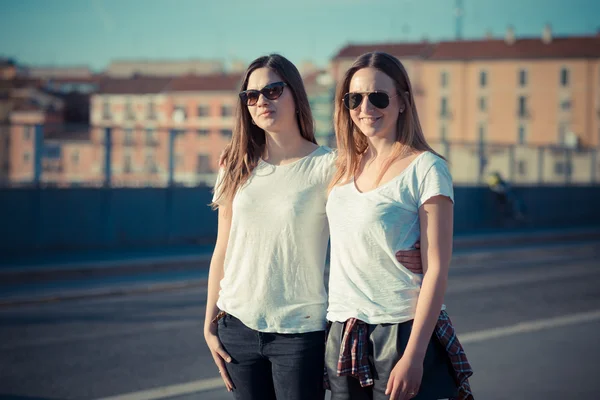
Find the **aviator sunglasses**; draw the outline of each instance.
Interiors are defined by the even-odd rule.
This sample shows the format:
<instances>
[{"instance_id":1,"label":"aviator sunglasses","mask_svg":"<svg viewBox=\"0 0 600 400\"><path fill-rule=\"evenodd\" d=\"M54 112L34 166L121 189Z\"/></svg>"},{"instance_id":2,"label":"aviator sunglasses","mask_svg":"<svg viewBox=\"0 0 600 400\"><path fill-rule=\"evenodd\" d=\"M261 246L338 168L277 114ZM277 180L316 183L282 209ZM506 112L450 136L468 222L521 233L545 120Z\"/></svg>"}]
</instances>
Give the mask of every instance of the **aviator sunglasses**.
<instances>
[{"instance_id":1,"label":"aviator sunglasses","mask_svg":"<svg viewBox=\"0 0 600 400\"><path fill-rule=\"evenodd\" d=\"M270 84L269 84L259 90L248 90L242 91L239 95L243 103L249 106L255 106L257 103L261 94L266 98L270 100L275 100L281 96L283 92L284 88L287 84L283 82L275 82Z\"/></svg>"},{"instance_id":2,"label":"aviator sunglasses","mask_svg":"<svg viewBox=\"0 0 600 400\"><path fill-rule=\"evenodd\" d=\"M388 106L390 102L390 98L396 97L399 95L390 96L385 92L373 91L375 92L354 92L346 93L343 98L343 102L346 108L353 110L360 106L365 96L368 97L369 102L375 107L379 109L384 109Z\"/></svg>"}]
</instances>

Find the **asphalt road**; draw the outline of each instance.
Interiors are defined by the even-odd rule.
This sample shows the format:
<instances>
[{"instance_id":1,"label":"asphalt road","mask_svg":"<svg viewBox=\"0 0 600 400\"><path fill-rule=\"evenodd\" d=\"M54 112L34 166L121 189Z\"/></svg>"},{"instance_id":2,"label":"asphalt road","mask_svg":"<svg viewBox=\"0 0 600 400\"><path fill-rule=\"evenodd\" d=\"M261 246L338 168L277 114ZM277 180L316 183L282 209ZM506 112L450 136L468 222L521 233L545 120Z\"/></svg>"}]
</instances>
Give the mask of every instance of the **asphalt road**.
<instances>
[{"instance_id":1,"label":"asphalt road","mask_svg":"<svg viewBox=\"0 0 600 400\"><path fill-rule=\"evenodd\" d=\"M205 290L200 286L177 290L43 303L0 308L0 399L38 400L61 399L103 399L109 397L120 400L151 399L230 399L231 395L221 388L217 372L202 338ZM598 332L600 328L600 242L562 246L558 244L545 248L503 248L459 258L453 263L446 304L475 371L472 384L477 400L600 399L600 379Z\"/></svg>"}]
</instances>

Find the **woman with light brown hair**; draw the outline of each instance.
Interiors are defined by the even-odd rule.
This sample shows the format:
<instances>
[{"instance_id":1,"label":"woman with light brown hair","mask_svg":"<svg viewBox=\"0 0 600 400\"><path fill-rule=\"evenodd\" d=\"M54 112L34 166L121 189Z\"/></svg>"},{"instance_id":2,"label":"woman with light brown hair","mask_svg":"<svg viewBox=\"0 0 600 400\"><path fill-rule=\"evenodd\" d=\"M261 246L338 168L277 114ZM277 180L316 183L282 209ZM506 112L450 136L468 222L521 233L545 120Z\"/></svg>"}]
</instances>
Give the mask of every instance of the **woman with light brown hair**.
<instances>
[{"instance_id":1,"label":"woman with light brown hair","mask_svg":"<svg viewBox=\"0 0 600 400\"><path fill-rule=\"evenodd\" d=\"M359 57L338 85L335 101L335 126L338 148L337 170L332 181L326 209L330 227L331 243L328 319L331 323L326 346L326 371L331 387L333 400L352 399L441 399L471 396L467 378L472 373L443 306L452 249L453 223L453 193L452 180L446 161L427 144L421 128L409 78L401 62L389 54L374 51ZM419 239L424 274L412 273L394 256L398 250L410 250Z\"/></svg>"}]
</instances>

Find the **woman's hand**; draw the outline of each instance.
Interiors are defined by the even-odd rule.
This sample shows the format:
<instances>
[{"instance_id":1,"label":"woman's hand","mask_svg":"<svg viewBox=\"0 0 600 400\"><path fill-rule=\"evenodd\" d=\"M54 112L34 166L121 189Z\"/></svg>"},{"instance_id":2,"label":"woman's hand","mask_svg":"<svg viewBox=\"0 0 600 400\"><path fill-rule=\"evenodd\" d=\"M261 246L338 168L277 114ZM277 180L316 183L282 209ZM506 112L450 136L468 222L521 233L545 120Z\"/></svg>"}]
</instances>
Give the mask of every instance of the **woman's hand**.
<instances>
[{"instance_id":1,"label":"woman's hand","mask_svg":"<svg viewBox=\"0 0 600 400\"><path fill-rule=\"evenodd\" d=\"M395 253L397 261L399 262L410 271L417 274L423 274L423 268L421 256L420 246L420 242L415 243L415 250L402 250Z\"/></svg>"},{"instance_id":2,"label":"woman's hand","mask_svg":"<svg viewBox=\"0 0 600 400\"><path fill-rule=\"evenodd\" d=\"M224 349L217 335L216 328L212 328L207 332L205 332L205 340L208 346L215 363L218 369L220 375L223 380L228 391L232 391L235 387L227 371L226 364L227 363L231 362L231 358L227 352Z\"/></svg>"},{"instance_id":3,"label":"woman's hand","mask_svg":"<svg viewBox=\"0 0 600 400\"><path fill-rule=\"evenodd\" d=\"M423 362L406 356L400 359L394 367L389 378L385 394L390 396L390 400L408 400L416 396L419 390L423 374Z\"/></svg>"}]
</instances>

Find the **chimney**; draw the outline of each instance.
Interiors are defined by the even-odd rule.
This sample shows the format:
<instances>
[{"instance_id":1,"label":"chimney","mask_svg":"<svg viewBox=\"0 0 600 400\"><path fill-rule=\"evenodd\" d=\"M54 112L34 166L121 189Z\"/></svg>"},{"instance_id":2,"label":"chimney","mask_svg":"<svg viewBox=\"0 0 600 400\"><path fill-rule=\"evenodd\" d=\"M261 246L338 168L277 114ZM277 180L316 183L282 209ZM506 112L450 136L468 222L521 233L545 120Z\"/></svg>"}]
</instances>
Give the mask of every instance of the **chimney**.
<instances>
[{"instance_id":1,"label":"chimney","mask_svg":"<svg viewBox=\"0 0 600 400\"><path fill-rule=\"evenodd\" d=\"M543 43L548 44L552 41L552 32L550 24L546 24L542 32L542 39Z\"/></svg>"},{"instance_id":2,"label":"chimney","mask_svg":"<svg viewBox=\"0 0 600 400\"><path fill-rule=\"evenodd\" d=\"M506 31L505 40L506 44L511 45L515 43L515 34L514 29L512 26L508 26Z\"/></svg>"}]
</instances>

